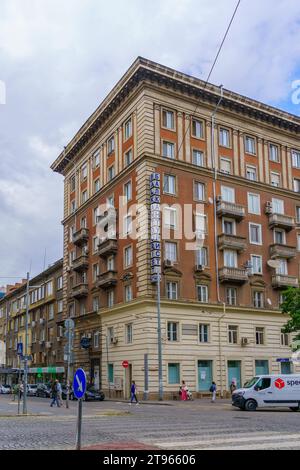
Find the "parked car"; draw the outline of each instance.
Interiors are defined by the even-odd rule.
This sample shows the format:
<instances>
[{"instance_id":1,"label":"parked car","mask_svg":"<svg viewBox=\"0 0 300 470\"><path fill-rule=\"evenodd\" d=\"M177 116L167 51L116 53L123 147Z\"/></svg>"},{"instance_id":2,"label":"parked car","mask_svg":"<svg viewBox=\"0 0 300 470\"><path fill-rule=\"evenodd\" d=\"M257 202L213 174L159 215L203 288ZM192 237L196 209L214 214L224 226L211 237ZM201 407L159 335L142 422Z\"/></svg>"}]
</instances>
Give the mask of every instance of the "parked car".
<instances>
[{"instance_id":1,"label":"parked car","mask_svg":"<svg viewBox=\"0 0 300 470\"><path fill-rule=\"evenodd\" d=\"M42 384L37 384L36 395L37 397L50 398L51 396L51 389L49 385L41 383Z\"/></svg>"},{"instance_id":2,"label":"parked car","mask_svg":"<svg viewBox=\"0 0 300 470\"><path fill-rule=\"evenodd\" d=\"M0 385L0 394L10 394L12 392L11 387L11 386L7 384L2 384L4 385Z\"/></svg>"},{"instance_id":3,"label":"parked car","mask_svg":"<svg viewBox=\"0 0 300 470\"><path fill-rule=\"evenodd\" d=\"M30 396L36 396L37 390L38 385L36 384L28 384L27 387L27 395Z\"/></svg>"},{"instance_id":4,"label":"parked car","mask_svg":"<svg viewBox=\"0 0 300 470\"><path fill-rule=\"evenodd\" d=\"M84 398L84 401L93 401L91 400L103 401L105 398L105 394L101 391L97 389L92 385L88 386L87 387L83 400ZM75 396L72 398L76 400L76 397Z\"/></svg>"}]
</instances>

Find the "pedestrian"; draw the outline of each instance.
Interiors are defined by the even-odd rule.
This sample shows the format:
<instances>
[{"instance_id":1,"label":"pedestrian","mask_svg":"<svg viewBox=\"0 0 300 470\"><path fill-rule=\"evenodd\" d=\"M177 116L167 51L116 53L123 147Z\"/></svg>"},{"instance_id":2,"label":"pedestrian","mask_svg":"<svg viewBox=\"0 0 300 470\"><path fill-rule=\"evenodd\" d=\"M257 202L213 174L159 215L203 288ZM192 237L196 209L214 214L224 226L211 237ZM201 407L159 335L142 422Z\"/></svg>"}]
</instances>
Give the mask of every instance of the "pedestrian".
<instances>
[{"instance_id":1,"label":"pedestrian","mask_svg":"<svg viewBox=\"0 0 300 470\"><path fill-rule=\"evenodd\" d=\"M182 384L180 388L181 392L181 400L186 401L188 398L188 388L185 383L185 381L182 381Z\"/></svg>"},{"instance_id":2,"label":"pedestrian","mask_svg":"<svg viewBox=\"0 0 300 470\"><path fill-rule=\"evenodd\" d=\"M52 384L51 391L51 395L52 401L50 405L50 407L54 407L52 406L56 403L58 408L60 405L58 399L58 394L57 385L56 381Z\"/></svg>"},{"instance_id":3,"label":"pedestrian","mask_svg":"<svg viewBox=\"0 0 300 470\"><path fill-rule=\"evenodd\" d=\"M14 384L13 389L13 401L15 401L17 396L18 396L19 392L19 384Z\"/></svg>"},{"instance_id":4,"label":"pedestrian","mask_svg":"<svg viewBox=\"0 0 300 470\"><path fill-rule=\"evenodd\" d=\"M63 407L62 392L62 387L58 379L54 382L56 382L57 395L58 401L61 407L62 405Z\"/></svg>"},{"instance_id":5,"label":"pedestrian","mask_svg":"<svg viewBox=\"0 0 300 470\"><path fill-rule=\"evenodd\" d=\"M24 387L23 382L21 382L19 387L20 399L21 401L24 393Z\"/></svg>"},{"instance_id":6,"label":"pedestrian","mask_svg":"<svg viewBox=\"0 0 300 470\"><path fill-rule=\"evenodd\" d=\"M135 381L132 381L131 388L131 397L130 406L135 398L136 404L137 405L139 405L139 402L137 398L137 390L136 386Z\"/></svg>"},{"instance_id":7,"label":"pedestrian","mask_svg":"<svg viewBox=\"0 0 300 470\"><path fill-rule=\"evenodd\" d=\"M211 402L213 402L214 403L216 399L216 391L217 389L216 384L213 380L211 387L210 386L210 391L212 394L212 398Z\"/></svg>"},{"instance_id":8,"label":"pedestrian","mask_svg":"<svg viewBox=\"0 0 300 470\"><path fill-rule=\"evenodd\" d=\"M236 384L234 380L233 379L230 385L230 390L232 396L234 392L237 388Z\"/></svg>"}]
</instances>

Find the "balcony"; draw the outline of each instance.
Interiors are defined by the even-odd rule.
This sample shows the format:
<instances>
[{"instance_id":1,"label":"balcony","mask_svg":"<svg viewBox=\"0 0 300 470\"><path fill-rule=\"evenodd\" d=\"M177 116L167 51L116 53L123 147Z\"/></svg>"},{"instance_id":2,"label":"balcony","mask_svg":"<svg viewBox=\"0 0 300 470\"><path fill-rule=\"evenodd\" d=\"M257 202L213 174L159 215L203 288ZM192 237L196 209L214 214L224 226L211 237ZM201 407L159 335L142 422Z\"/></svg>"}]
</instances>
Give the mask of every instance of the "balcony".
<instances>
[{"instance_id":1,"label":"balcony","mask_svg":"<svg viewBox=\"0 0 300 470\"><path fill-rule=\"evenodd\" d=\"M242 284L248 281L248 273L247 269L243 268L238 268L224 267L219 270L219 279L221 283L230 282L238 284Z\"/></svg>"},{"instance_id":2,"label":"balcony","mask_svg":"<svg viewBox=\"0 0 300 470\"><path fill-rule=\"evenodd\" d=\"M297 251L296 247L289 246L281 244L274 244L270 246L270 256L272 259L281 258L290 259L295 257L297 252Z\"/></svg>"},{"instance_id":3,"label":"balcony","mask_svg":"<svg viewBox=\"0 0 300 470\"><path fill-rule=\"evenodd\" d=\"M291 216L289 216L282 214L273 213L269 215L269 227L271 228L275 228L275 227L284 229L287 231L289 231L295 228L295 218Z\"/></svg>"},{"instance_id":4,"label":"balcony","mask_svg":"<svg viewBox=\"0 0 300 470\"><path fill-rule=\"evenodd\" d=\"M71 297L78 299L85 297L87 297L88 293L88 284L86 283L81 283L71 288Z\"/></svg>"},{"instance_id":5,"label":"balcony","mask_svg":"<svg viewBox=\"0 0 300 470\"><path fill-rule=\"evenodd\" d=\"M240 252L245 250L247 246L247 241L245 237L241 237L236 235L224 234L222 234L218 236L218 245L220 250L229 249L236 250Z\"/></svg>"},{"instance_id":6,"label":"balcony","mask_svg":"<svg viewBox=\"0 0 300 470\"><path fill-rule=\"evenodd\" d=\"M73 235L72 242L77 246L81 246L87 242L89 238L89 230L86 228L81 228L81 229L74 233Z\"/></svg>"},{"instance_id":7,"label":"balcony","mask_svg":"<svg viewBox=\"0 0 300 470\"><path fill-rule=\"evenodd\" d=\"M87 255L81 255L81 256L72 261L72 262L71 266L74 271L79 272L83 271L88 269L89 264L88 257Z\"/></svg>"},{"instance_id":8,"label":"balcony","mask_svg":"<svg viewBox=\"0 0 300 470\"><path fill-rule=\"evenodd\" d=\"M224 216L233 218L237 220L238 221L242 220L245 216L245 209L242 205L230 202L223 201L219 198L217 201L217 214L220 218Z\"/></svg>"},{"instance_id":9,"label":"balcony","mask_svg":"<svg viewBox=\"0 0 300 470\"><path fill-rule=\"evenodd\" d=\"M113 287L117 284L117 272L113 270L109 270L109 271L102 273L99 275L98 276L97 287L101 288L106 289Z\"/></svg>"},{"instance_id":10,"label":"balcony","mask_svg":"<svg viewBox=\"0 0 300 470\"><path fill-rule=\"evenodd\" d=\"M279 288L292 287L297 287L299 286L299 282L297 277L296 276L292 276L280 274L277 274L272 276L272 287L275 289Z\"/></svg>"},{"instance_id":11,"label":"balcony","mask_svg":"<svg viewBox=\"0 0 300 470\"><path fill-rule=\"evenodd\" d=\"M105 257L116 254L118 250L118 247L117 240L108 238L106 239L105 239L98 244L98 255L101 257Z\"/></svg>"}]
</instances>

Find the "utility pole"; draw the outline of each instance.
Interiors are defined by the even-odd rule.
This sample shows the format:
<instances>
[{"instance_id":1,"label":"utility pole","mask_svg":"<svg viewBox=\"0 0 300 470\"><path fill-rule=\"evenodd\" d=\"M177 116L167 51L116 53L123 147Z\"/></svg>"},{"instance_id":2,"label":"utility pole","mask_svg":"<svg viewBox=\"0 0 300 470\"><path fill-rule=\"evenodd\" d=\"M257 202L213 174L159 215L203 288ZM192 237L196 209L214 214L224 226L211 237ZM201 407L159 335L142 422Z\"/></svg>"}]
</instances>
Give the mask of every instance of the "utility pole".
<instances>
[{"instance_id":1,"label":"utility pole","mask_svg":"<svg viewBox=\"0 0 300 470\"><path fill-rule=\"evenodd\" d=\"M23 414L27 414L27 393L28 371L28 330L29 308L29 288L30 276L28 271L27 274L26 295L26 306L25 327L25 338L24 371L24 380L23 401Z\"/></svg>"}]
</instances>

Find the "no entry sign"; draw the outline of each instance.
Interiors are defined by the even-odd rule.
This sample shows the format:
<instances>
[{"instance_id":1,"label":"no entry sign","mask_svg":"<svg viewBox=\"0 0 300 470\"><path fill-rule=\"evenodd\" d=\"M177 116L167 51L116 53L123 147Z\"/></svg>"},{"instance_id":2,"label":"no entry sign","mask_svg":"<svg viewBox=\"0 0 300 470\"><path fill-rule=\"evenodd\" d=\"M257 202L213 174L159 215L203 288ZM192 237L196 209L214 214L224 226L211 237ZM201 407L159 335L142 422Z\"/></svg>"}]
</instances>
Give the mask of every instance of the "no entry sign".
<instances>
[{"instance_id":1,"label":"no entry sign","mask_svg":"<svg viewBox=\"0 0 300 470\"><path fill-rule=\"evenodd\" d=\"M125 360L122 362L122 366L125 368L128 368L129 364L127 360Z\"/></svg>"}]
</instances>

